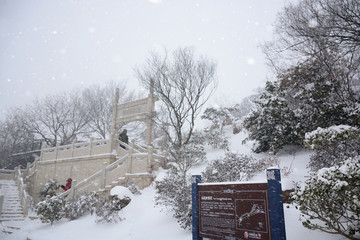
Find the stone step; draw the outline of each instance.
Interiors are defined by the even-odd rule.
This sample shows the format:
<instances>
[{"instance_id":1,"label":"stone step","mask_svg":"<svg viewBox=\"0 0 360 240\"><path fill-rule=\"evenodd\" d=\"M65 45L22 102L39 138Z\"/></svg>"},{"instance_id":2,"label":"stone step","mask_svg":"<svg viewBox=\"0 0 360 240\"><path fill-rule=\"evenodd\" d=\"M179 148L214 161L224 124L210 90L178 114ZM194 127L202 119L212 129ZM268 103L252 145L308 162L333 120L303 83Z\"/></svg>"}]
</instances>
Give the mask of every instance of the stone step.
<instances>
[{"instance_id":1,"label":"stone step","mask_svg":"<svg viewBox=\"0 0 360 240\"><path fill-rule=\"evenodd\" d=\"M18 216L16 215L22 216L23 214L23 212L22 211L18 211L4 212L4 210L1 214L1 216Z\"/></svg>"},{"instance_id":2,"label":"stone step","mask_svg":"<svg viewBox=\"0 0 360 240\"><path fill-rule=\"evenodd\" d=\"M22 217L23 218L18 217L20 218L0 218L0 221L3 222L20 221L22 221L26 220Z\"/></svg>"},{"instance_id":3,"label":"stone step","mask_svg":"<svg viewBox=\"0 0 360 240\"><path fill-rule=\"evenodd\" d=\"M15 221L24 221L23 211L22 208L19 194L17 185L16 185L15 181L11 180L5 180L7 181L2 180L4 181L0 181L1 189L1 193L4 197L3 202L3 206L2 211L0 215L0 221L6 223L6 224L3 224L5 229L3 231L10 234L15 230L16 232L17 228L15 227L7 226L7 224L8 224Z\"/></svg>"}]
</instances>

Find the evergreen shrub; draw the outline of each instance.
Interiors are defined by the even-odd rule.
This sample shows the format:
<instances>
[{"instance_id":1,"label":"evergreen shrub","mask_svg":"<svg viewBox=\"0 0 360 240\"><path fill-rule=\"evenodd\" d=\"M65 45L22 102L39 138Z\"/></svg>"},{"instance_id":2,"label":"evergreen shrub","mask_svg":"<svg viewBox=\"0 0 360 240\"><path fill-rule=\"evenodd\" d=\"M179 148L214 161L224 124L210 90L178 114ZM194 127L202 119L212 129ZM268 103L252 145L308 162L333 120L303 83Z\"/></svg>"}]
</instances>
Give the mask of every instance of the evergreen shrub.
<instances>
[{"instance_id":1,"label":"evergreen shrub","mask_svg":"<svg viewBox=\"0 0 360 240\"><path fill-rule=\"evenodd\" d=\"M49 197L55 196L59 187L59 186L55 180L50 179L49 181L44 184L40 190L39 194L39 198L42 200L43 200Z\"/></svg>"},{"instance_id":2,"label":"evergreen shrub","mask_svg":"<svg viewBox=\"0 0 360 240\"><path fill-rule=\"evenodd\" d=\"M295 204L297 204L301 212L301 219L304 226L310 229L317 229L328 233L339 234L348 239L360 239L360 157L355 158L350 158L339 165L329 168L324 168L318 171L318 173L306 181L304 185L298 185L292 197Z\"/></svg>"},{"instance_id":3,"label":"evergreen shrub","mask_svg":"<svg viewBox=\"0 0 360 240\"><path fill-rule=\"evenodd\" d=\"M155 199L156 199L156 205L161 205L170 211L173 216L178 222L182 228L187 229L191 229L192 219L191 192L191 177L185 173L177 170L176 168L172 167L169 171L166 177L161 181L157 182L156 187L157 191Z\"/></svg>"},{"instance_id":4,"label":"evergreen shrub","mask_svg":"<svg viewBox=\"0 0 360 240\"><path fill-rule=\"evenodd\" d=\"M65 201L63 198L59 198L55 196L48 198L38 203L35 207L35 211L42 222L46 223L50 222L52 226L55 221L58 221L64 217L66 212L66 206Z\"/></svg>"},{"instance_id":5,"label":"evergreen shrub","mask_svg":"<svg viewBox=\"0 0 360 240\"><path fill-rule=\"evenodd\" d=\"M315 150L314 154L310 158L309 166L312 172L315 172L322 168L329 167L336 165L345 160L351 157L355 157L360 155L360 132L358 128L353 127L345 125L341 125L337 126L333 126L328 128L319 128L312 132L306 134L305 136L304 145L311 150Z\"/></svg>"}]
</instances>

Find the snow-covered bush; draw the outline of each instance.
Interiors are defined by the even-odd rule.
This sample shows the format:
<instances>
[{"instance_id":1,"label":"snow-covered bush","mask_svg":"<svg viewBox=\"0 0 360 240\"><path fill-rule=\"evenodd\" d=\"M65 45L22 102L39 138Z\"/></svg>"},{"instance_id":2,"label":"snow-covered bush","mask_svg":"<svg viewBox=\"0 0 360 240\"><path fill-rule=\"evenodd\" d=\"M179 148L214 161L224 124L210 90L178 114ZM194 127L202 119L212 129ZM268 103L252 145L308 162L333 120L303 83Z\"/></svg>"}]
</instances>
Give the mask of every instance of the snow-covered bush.
<instances>
[{"instance_id":1,"label":"snow-covered bush","mask_svg":"<svg viewBox=\"0 0 360 240\"><path fill-rule=\"evenodd\" d=\"M55 196L57 191L59 187L56 181L51 179L52 180L50 180L44 184L40 190L39 195L40 199L43 200L49 197Z\"/></svg>"},{"instance_id":2,"label":"snow-covered bush","mask_svg":"<svg viewBox=\"0 0 360 240\"><path fill-rule=\"evenodd\" d=\"M139 189L139 186L134 182L129 182L127 185L127 187L130 191L131 193L137 195L141 195L141 193Z\"/></svg>"},{"instance_id":3,"label":"snow-covered bush","mask_svg":"<svg viewBox=\"0 0 360 240\"><path fill-rule=\"evenodd\" d=\"M336 144L337 142L342 141L347 141L359 136L360 132L358 128L349 126L347 125L340 125L338 126L334 126L327 128L318 128L314 131L305 134L305 136L304 145L310 149L314 150L325 146L332 146Z\"/></svg>"},{"instance_id":4,"label":"snow-covered bush","mask_svg":"<svg viewBox=\"0 0 360 240\"><path fill-rule=\"evenodd\" d=\"M355 157L360 155L360 132L358 128L353 127L345 125L341 125L337 126L333 126L328 128L319 128L313 132L307 133L304 142L305 146L312 150L315 150L315 153L311 156L309 164L311 171L315 172L322 168L326 167L330 167L335 165L351 157Z\"/></svg>"},{"instance_id":5,"label":"snow-covered bush","mask_svg":"<svg viewBox=\"0 0 360 240\"><path fill-rule=\"evenodd\" d=\"M216 108L210 107L205 110L203 116L202 114L201 119L206 119L210 121L211 121L211 128L209 129L220 129L221 132L223 128L223 127L232 123L232 121L229 109L227 108Z\"/></svg>"},{"instance_id":6,"label":"snow-covered bush","mask_svg":"<svg viewBox=\"0 0 360 240\"><path fill-rule=\"evenodd\" d=\"M278 83L267 82L265 90L259 99L255 101L256 107L243 121L243 126L249 133L248 137L243 141L245 142L252 140L256 140L252 150L257 153L271 151L275 153L284 146L290 144L298 144L298 134L295 128L298 122L299 122L289 104L285 98L285 92L281 91Z\"/></svg>"},{"instance_id":7,"label":"snow-covered bush","mask_svg":"<svg viewBox=\"0 0 360 240\"><path fill-rule=\"evenodd\" d=\"M227 138L225 136L224 132L219 129L214 129L210 130L206 133L205 138L206 141L212 148L217 149L215 148L223 149L227 148L229 144L229 142Z\"/></svg>"},{"instance_id":8,"label":"snow-covered bush","mask_svg":"<svg viewBox=\"0 0 360 240\"><path fill-rule=\"evenodd\" d=\"M179 171L175 168L170 168L167 176L161 181L157 182L156 187L157 191L156 196L156 205L161 205L166 207L177 220L181 227L185 229L190 229L192 221L191 193L191 176L185 174Z\"/></svg>"},{"instance_id":9,"label":"snow-covered bush","mask_svg":"<svg viewBox=\"0 0 360 240\"><path fill-rule=\"evenodd\" d=\"M339 165L329 168L323 168L314 176L307 180L303 186L298 185L293 196L294 203L298 205L302 213L301 218L304 226L310 229L317 229L329 233L340 234L348 239L360 239L360 157L355 158L350 158Z\"/></svg>"},{"instance_id":10,"label":"snow-covered bush","mask_svg":"<svg viewBox=\"0 0 360 240\"><path fill-rule=\"evenodd\" d=\"M65 200L63 198L59 198L55 196L48 198L38 203L35 207L35 211L41 221L46 223L50 221L51 225L56 221L58 221L65 216L66 210L65 204Z\"/></svg>"},{"instance_id":11,"label":"snow-covered bush","mask_svg":"<svg viewBox=\"0 0 360 240\"><path fill-rule=\"evenodd\" d=\"M199 131L195 131L191 139L191 143L194 145L200 146L204 146L206 144L210 145L213 148L217 148L224 149L229 146L229 142L225 135L224 131L219 128L212 128L208 129L204 129L206 130L203 132Z\"/></svg>"},{"instance_id":12,"label":"snow-covered bush","mask_svg":"<svg viewBox=\"0 0 360 240\"><path fill-rule=\"evenodd\" d=\"M79 196L75 201L66 203L66 218L73 220L78 218L88 213L93 214L99 206L99 201L95 193L91 193L89 194L84 194Z\"/></svg>"},{"instance_id":13,"label":"snow-covered bush","mask_svg":"<svg viewBox=\"0 0 360 240\"><path fill-rule=\"evenodd\" d=\"M252 177L254 173L258 171L258 164L257 160L253 158L248 156L235 153L230 151L226 151L224 158L220 158L216 159L207 166L205 170L202 174L205 182L216 182L239 181L243 181L247 180Z\"/></svg>"},{"instance_id":14,"label":"snow-covered bush","mask_svg":"<svg viewBox=\"0 0 360 240\"><path fill-rule=\"evenodd\" d=\"M115 198L113 199L104 201L104 202L99 205L95 212L96 214L96 223L117 223L123 220L119 215L119 211L127 205L123 204L120 199Z\"/></svg>"},{"instance_id":15,"label":"snow-covered bush","mask_svg":"<svg viewBox=\"0 0 360 240\"><path fill-rule=\"evenodd\" d=\"M119 211L125 207L129 204L133 195L131 191L127 188L122 186L117 186L113 188L112 188L110 192L110 199L107 199L98 203L95 211L96 215L96 222L99 223L117 223L123 220L119 215Z\"/></svg>"},{"instance_id":16,"label":"snow-covered bush","mask_svg":"<svg viewBox=\"0 0 360 240\"><path fill-rule=\"evenodd\" d=\"M179 149L179 153L177 155L182 159L177 159L171 160L172 162L172 166L185 173L192 167L196 166L200 164L205 161L206 157L206 153L203 145L191 141L190 143L184 145Z\"/></svg>"}]
</instances>

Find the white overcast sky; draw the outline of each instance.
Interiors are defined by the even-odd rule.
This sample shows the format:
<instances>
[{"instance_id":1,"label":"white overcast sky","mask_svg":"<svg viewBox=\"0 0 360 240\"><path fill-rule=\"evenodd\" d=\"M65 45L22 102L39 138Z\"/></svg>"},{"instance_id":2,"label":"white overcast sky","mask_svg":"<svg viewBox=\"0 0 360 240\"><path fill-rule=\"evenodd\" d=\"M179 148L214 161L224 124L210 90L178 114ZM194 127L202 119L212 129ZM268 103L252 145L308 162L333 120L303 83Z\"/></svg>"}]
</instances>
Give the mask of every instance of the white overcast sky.
<instances>
[{"instance_id":1,"label":"white overcast sky","mask_svg":"<svg viewBox=\"0 0 360 240\"><path fill-rule=\"evenodd\" d=\"M246 96L251 94L256 87L263 86L269 72L264 63L264 57L259 47L260 43L272 39L273 24L277 13L291 0L82 0L0 0L0 118L10 107L26 105L36 96L41 97L51 94L110 80L126 81L129 88L138 88L138 82L134 75L133 67L144 63L150 51L159 51L164 47L170 50L180 47L193 46L197 54L205 55L217 61L219 85L216 93L211 99L212 104L236 103Z\"/></svg>"}]
</instances>

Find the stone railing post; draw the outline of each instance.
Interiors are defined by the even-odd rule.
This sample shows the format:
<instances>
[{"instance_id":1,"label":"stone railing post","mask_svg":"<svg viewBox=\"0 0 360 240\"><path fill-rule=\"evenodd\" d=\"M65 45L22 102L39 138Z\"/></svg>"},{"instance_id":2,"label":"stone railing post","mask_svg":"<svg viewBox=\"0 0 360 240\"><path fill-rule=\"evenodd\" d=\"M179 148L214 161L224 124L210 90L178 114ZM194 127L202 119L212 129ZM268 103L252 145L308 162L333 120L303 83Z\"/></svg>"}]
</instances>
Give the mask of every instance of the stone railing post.
<instances>
[{"instance_id":1,"label":"stone railing post","mask_svg":"<svg viewBox=\"0 0 360 240\"><path fill-rule=\"evenodd\" d=\"M2 212L2 209L4 200L4 196L2 195L1 194L1 188L0 191L0 212Z\"/></svg>"},{"instance_id":2,"label":"stone railing post","mask_svg":"<svg viewBox=\"0 0 360 240\"><path fill-rule=\"evenodd\" d=\"M134 150L136 148L135 139L132 139L131 142L131 146Z\"/></svg>"},{"instance_id":3,"label":"stone railing post","mask_svg":"<svg viewBox=\"0 0 360 240\"><path fill-rule=\"evenodd\" d=\"M72 142L72 146L71 151L72 151L71 156L74 157L74 146L76 142L76 140L75 138Z\"/></svg>"},{"instance_id":4,"label":"stone railing post","mask_svg":"<svg viewBox=\"0 0 360 240\"><path fill-rule=\"evenodd\" d=\"M128 151L127 167L128 169L127 168L127 173L133 173L132 168L133 163L132 162L133 148L130 148Z\"/></svg>"},{"instance_id":5,"label":"stone railing post","mask_svg":"<svg viewBox=\"0 0 360 240\"><path fill-rule=\"evenodd\" d=\"M55 159L58 159L58 152L60 144L58 143L56 143L55 157Z\"/></svg>"},{"instance_id":6,"label":"stone railing post","mask_svg":"<svg viewBox=\"0 0 360 240\"><path fill-rule=\"evenodd\" d=\"M70 189L69 199L73 201L75 198L75 192L76 188L75 190L76 186L76 180L72 180L72 184L71 182L72 187Z\"/></svg>"},{"instance_id":7,"label":"stone railing post","mask_svg":"<svg viewBox=\"0 0 360 240\"><path fill-rule=\"evenodd\" d=\"M43 160L43 149L45 149L45 144L42 144L41 146L40 159L41 160Z\"/></svg>"},{"instance_id":8,"label":"stone railing post","mask_svg":"<svg viewBox=\"0 0 360 240\"><path fill-rule=\"evenodd\" d=\"M30 204L30 197L28 194L25 199L24 205L23 208L23 212L25 217L29 216L28 215L29 208Z\"/></svg>"},{"instance_id":9,"label":"stone railing post","mask_svg":"<svg viewBox=\"0 0 360 240\"><path fill-rule=\"evenodd\" d=\"M19 184L18 177L18 167L15 167L14 172L14 179L17 183L18 184Z\"/></svg>"},{"instance_id":10,"label":"stone railing post","mask_svg":"<svg viewBox=\"0 0 360 240\"><path fill-rule=\"evenodd\" d=\"M92 137L90 138L89 149L89 156L91 156L93 151L92 152L93 148L93 144L94 138Z\"/></svg>"},{"instance_id":11,"label":"stone railing post","mask_svg":"<svg viewBox=\"0 0 360 240\"><path fill-rule=\"evenodd\" d=\"M26 175L27 177L29 173L30 163L31 162L27 162L26 167L26 172L25 170Z\"/></svg>"},{"instance_id":12,"label":"stone railing post","mask_svg":"<svg viewBox=\"0 0 360 240\"><path fill-rule=\"evenodd\" d=\"M105 189L106 183L106 170L107 162L103 162L102 167L103 167L102 172L102 180L101 185L102 183L102 188Z\"/></svg>"},{"instance_id":13,"label":"stone railing post","mask_svg":"<svg viewBox=\"0 0 360 240\"><path fill-rule=\"evenodd\" d=\"M148 146L148 147L147 151L148 149L147 164L147 172L150 173L151 173L151 167L153 160L153 153L154 149L150 146Z\"/></svg>"}]
</instances>

